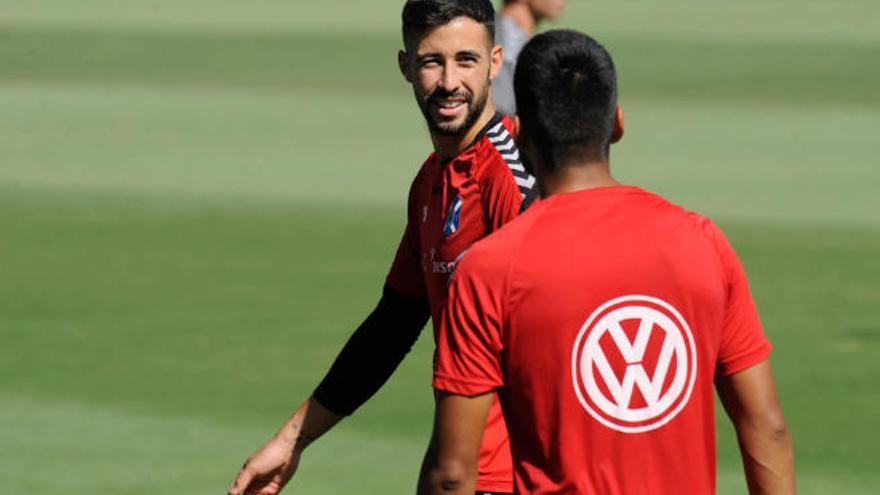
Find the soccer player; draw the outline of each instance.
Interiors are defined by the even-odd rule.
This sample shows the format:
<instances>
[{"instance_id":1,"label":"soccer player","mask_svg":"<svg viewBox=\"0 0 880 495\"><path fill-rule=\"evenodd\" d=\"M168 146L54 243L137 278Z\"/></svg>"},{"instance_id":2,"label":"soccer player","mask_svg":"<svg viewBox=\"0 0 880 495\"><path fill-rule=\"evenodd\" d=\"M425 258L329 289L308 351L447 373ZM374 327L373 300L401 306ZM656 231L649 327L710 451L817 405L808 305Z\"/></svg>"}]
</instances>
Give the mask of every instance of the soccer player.
<instances>
[{"instance_id":1,"label":"soccer player","mask_svg":"<svg viewBox=\"0 0 880 495\"><path fill-rule=\"evenodd\" d=\"M439 332L434 384L438 391L435 424L436 461L420 483L423 494L471 493L476 455L486 415L497 391L509 429L517 494L699 495L715 493L715 445L713 383L737 432L750 494L788 495L795 492L792 446L768 361L771 347L764 335L742 265L720 229L707 219L636 187L620 185L609 173L609 148L623 135L623 115L616 103L616 76L612 60L603 47L585 35L571 31L552 31L536 36L522 51L515 79L521 133L517 139L534 169L543 200L519 218L471 248L456 268Z\"/></svg>"},{"instance_id":2,"label":"soccer player","mask_svg":"<svg viewBox=\"0 0 880 495\"><path fill-rule=\"evenodd\" d=\"M554 20L561 16L566 6L566 0L504 0L501 8L496 19L496 41L503 49L503 62L501 70L493 84L493 100L500 113L513 116L516 112L513 80L517 59L521 50L535 31L539 23L545 19Z\"/></svg>"},{"instance_id":3,"label":"soccer player","mask_svg":"<svg viewBox=\"0 0 880 495\"><path fill-rule=\"evenodd\" d=\"M413 181L409 195L407 225L377 307L355 331L318 387L266 444L248 459L228 493L277 494L296 470L302 451L343 417L351 414L384 384L416 340L430 314L436 324L447 293L448 278L459 256L476 241L517 216L538 196L533 177L525 171L513 139L513 121L496 113L491 100L491 83L502 63L501 49L494 44L494 10L489 0L408 0L402 12L404 49L397 58L404 78L412 85L415 99L427 122L434 148ZM477 490L496 493L512 492L512 470L508 439L500 408L496 405L486 422Z\"/></svg>"}]
</instances>

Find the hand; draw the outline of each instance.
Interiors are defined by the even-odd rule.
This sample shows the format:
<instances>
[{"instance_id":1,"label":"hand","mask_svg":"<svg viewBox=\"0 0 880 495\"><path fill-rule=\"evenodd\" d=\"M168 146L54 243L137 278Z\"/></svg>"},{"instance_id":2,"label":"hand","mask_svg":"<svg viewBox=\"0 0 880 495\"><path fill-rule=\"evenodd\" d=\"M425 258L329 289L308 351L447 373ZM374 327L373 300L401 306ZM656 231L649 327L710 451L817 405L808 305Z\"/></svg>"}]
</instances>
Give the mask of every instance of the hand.
<instances>
[{"instance_id":1,"label":"hand","mask_svg":"<svg viewBox=\"0 0 880 495\"><path fill-rule=\"evenodd\" d=\"M228 495L277 495L291 478L296 471L300 460L301 450L294 448L294 442L279 433L266 442L261 448L248 458L228 491Z\"/></svg>"},{"instance_id":2,"label":"hand","mask_svg":"<svg viewBox=\"0 0 880 495\"><path fill-rule=\"evenodd\" d=\"M342 417L325 408L313 398L308 398L284 424L279 431L246 461L229 490L227 495L278 495L296 471L303 451L309 444L318 438L340 421Z\"/></svg>"}]
</instances>

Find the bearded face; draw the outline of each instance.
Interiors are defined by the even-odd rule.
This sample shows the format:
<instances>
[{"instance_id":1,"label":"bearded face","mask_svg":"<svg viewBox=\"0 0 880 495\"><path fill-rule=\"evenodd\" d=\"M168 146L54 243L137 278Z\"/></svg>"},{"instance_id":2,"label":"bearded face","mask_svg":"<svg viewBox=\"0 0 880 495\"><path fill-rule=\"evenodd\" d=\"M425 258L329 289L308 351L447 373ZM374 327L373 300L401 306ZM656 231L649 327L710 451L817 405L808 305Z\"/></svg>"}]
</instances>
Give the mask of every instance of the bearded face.
<instances>
[{"instance_id":1,"label":"bearded face","mask_svg":"<svg viewBox=\"0 0 880 495\"><path fill-rule=\"evenodd\" d=\"M459 17L426 33L407 56L407 76L412 84L417 103L432 133L447 136L464 134L469 131L485 110L490 96L492 61L492 44L485 26L467 17Z\"/></svg>"}]
</instances>

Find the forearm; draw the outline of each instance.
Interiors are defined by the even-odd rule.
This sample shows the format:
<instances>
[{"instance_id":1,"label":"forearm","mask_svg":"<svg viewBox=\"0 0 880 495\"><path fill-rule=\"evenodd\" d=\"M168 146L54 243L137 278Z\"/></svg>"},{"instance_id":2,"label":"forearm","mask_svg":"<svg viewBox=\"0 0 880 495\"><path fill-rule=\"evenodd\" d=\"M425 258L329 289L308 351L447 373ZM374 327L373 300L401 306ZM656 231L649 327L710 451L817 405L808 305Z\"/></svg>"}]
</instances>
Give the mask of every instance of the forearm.
<instances>
[{"instance_id":1,"label":"forearm","mask_svg":"<svg viewBox=\"0 0 880 495\"><path fill-rule=\"evenodd\" d=\"M300 453L313 442L335 426L343 417L325 408L313 398L309 398L301 404L295 412L289 417L275 435L294 452Z\"/></svg>"},{"instance_id":2,"label":"forearm","mask_svg":"<svg viewBox=\"0 0 880 495\"><path fill-rule=\"evenodd\" d=\"M351 336L326 375L314 392L313 397L329 410L341 416L346 416L351 414L378 391L393 373L414 344L429 317L429 309L427 301L405 298L386 288L382 298L374 310Z\"/></svg>"},{"instance_id":3,"label":"forearm","mask_svg":"<svg viewBox=\"0 0 880 495\"><path fill-rule=\"evenodd\" d=\"M793 449L792 438L783 418L779 418L759 424L742 425L738 430L738 436L743 460L743 464L750 495L792 495L796 493Z\"/></svg>"},{"instance_id":4,"label":"forearm","mask_svg":"<svg viewBox=\"0 0 880 495\"><path fill-rule=\"evenodd\" d=\"M736 430L750 495L792 495L796 493L793 448L792 441L779 400L769 361L765 361L731 376L717 378L716 383L722 403Z\"/></svg>"}]
</instances>

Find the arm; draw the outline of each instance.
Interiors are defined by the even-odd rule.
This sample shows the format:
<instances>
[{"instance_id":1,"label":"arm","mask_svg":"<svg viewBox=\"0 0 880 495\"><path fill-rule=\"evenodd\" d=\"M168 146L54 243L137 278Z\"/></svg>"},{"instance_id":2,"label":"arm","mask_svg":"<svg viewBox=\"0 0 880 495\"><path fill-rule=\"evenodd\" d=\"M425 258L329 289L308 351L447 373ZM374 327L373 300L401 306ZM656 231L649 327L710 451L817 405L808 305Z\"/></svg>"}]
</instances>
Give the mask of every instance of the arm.
<instances>
[{"instance_id":1,"label":"arm","mask_svg":"<svg viewBox=\"0 0 880 495\"><path fill-rule=\"evenodd\" d=\"M436 391L434 431L431 444L422 467L418 489L418 494L473 494L475 489L480 448L488 414L495 390L504 385L501 355L502 350L501 331L502 317L499 294L505 280L500 276L505 267L504 256L498 256L498 251L484 251L478 243L461 261L452 277L449 297L440 320L435 358L433 385Z\"/></svg>"},{"instance_id":2,"label":"arm","mask_svg":"<svg viewBox=\"0 0 880 495\"><path fill-rule=\"evenodd\" d=\"M350 338L313 394L314 398L328 409L342 416L350 415L378 391L390 377L417 340L430 315L429 306L427 300L405 297L386 287L382 298L376 308Z\"/></svg>"},{"instance_id":3,"label":"arm","mask_svg":"<svg viewBox=\"0 0 880 495\"><path fill-rule=\"evenodd\" d=\"M427 301L406 298L387 288L377 307L352 335L312 397L303 403L275 434L245 463L229 491L229 495L239 495L248 490L267 495L279 493L295 472L302 452L308 445L336 425L344 416L349 415L379 390L395 370L417 339L428 318L429 311Z\"/></svg>"},{"instance_id":4,"label":"arm","mask_svg":"<svg viewBox=\"0 0 880 495\"><path fill-rule=\"evenodd\" d=\"M424 461L419 481L418 495L472 495L475 490L479 452L483 434L493 396L491 392L473 397L469 397L438 392L436 406L434 432L432 442Z\"/></svg>"},{"instance_id":5,"label":"arm","mask_svg":"<svg viewBox=\"0 0 880 495\"><path fill-rule=\"evenodd\" d=\"M750 494L790 495L795 493L795 484L792 442L779 401L769 361L771 346L764 335L744 269L734 250L718 227L707 220L707 232L714 241L725 272L727 300L717 364L716 386L723 405L736 430Z\"/></svg>"},{"instance_id":6,"label":"arm","mask_svg":"<svg viewBox=\"0 0 880 495\"><path fill-rule=\"evenodd\" d=\"M765 361L729 376L718 377L716 386L723 405L736 430L743 462L750 495L787 495L796 494L792 440L779 401L769 361Z\"/></svg>"}]
</instances>

